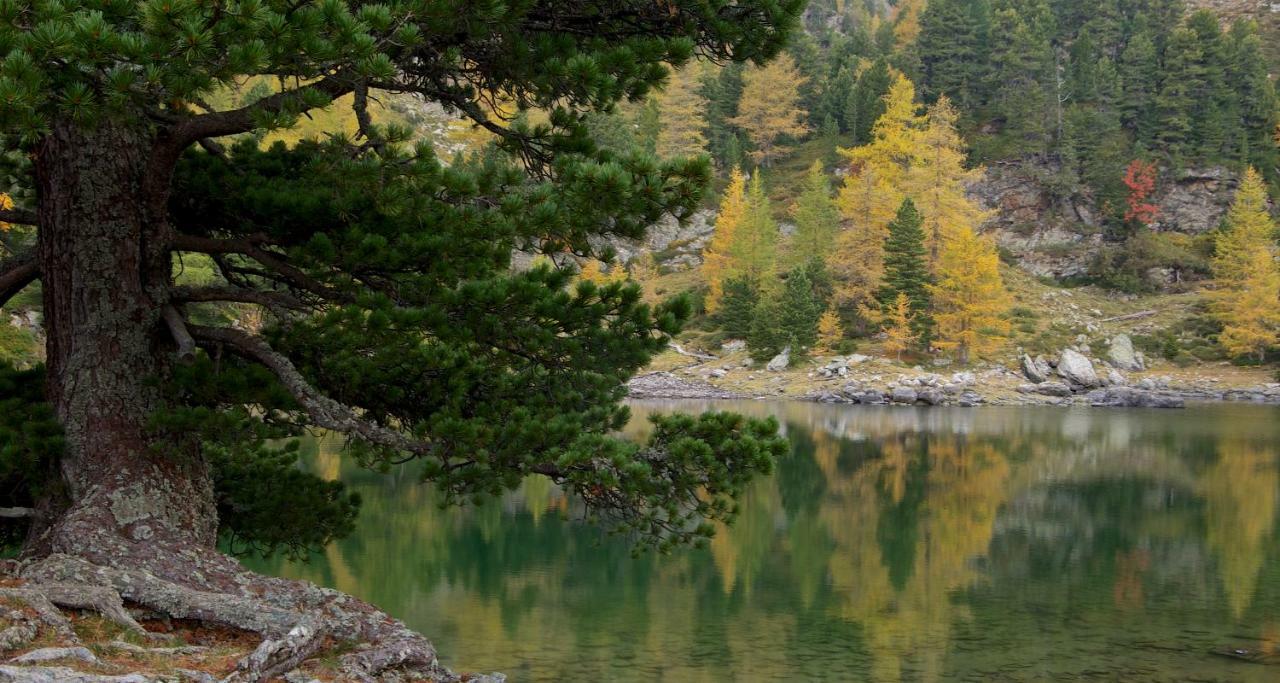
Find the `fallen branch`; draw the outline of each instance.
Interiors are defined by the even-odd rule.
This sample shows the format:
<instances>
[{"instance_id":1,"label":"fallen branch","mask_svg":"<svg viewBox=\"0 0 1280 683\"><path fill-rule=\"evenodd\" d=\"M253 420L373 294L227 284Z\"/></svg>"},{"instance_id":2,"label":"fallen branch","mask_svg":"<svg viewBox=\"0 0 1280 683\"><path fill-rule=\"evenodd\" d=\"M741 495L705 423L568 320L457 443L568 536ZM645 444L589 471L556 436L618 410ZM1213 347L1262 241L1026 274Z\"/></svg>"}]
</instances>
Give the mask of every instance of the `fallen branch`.
<instances>
[{"instance_id":1,"label":"fallen branch","mask_svg":"<svg viewBox=\"0 0 1280 683\"><path fill-rule=\"evenodd\" d=\"M687 351L679 344L671 343L670 346L675 352L681 355L705 361L713 361L720 359L716 356Z\"/></svg>"},{"instance_id":2,"label":"fallen branch","mask_svg":"<svg viewBox=\"0 0 1280 683\"><path fill-rule=\"evenodd\" d=\"M17 519L35 517L35 511L33 508L19 507L0 507L0 518Z\"/></svg>"}]
</instances>

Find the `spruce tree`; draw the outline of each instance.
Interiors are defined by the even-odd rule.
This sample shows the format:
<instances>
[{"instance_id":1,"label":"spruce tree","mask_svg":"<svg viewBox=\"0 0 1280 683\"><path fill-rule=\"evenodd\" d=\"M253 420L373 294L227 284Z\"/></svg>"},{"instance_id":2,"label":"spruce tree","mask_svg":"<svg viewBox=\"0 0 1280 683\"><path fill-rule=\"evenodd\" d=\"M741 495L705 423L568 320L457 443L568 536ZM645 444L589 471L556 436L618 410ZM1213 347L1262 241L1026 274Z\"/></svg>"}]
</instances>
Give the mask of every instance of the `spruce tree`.
<instances>
[{"instance_id":1,"label":"spruce tree","mask_svg":"<svg viewBox=\"0 0 1280 683\"><path fill-rule=\"evenodd\" d=\"M802 355L806 353L816 345L818 336L818 324L827 303L816 288L807 265L792 270L788 275L781 294L778 309L778 332L782 345L791 346L795 354Z\"/></svg>"},{"instance_id":2,"label":"spruce tree","mask_svg":"<svg viewBox=\"0 0 1280 683\"><path fill-rule=\"evenodd\" d=\"M859 75L856 85L850 93L845 109L847 130L854 135L854 146L867 144L872 141L872 131L876 122L885 112L886 105L884 99L894 81L887 60L882 57L878 59Z\"/></svg>"},{"instance_id":3,"label":"spruce tree","mask_svg":"<svg viewBox=\"0 0 1280 683\"><path fill-rule=\"evenodd\" d=\"M905 295L909 301L914 332L922 344L927 345L932 325L930 314L931 306L929 288L931 281L929 273L928 254L922 216L917 210L913 201L908 198L902 204L895 219L890 223L884 249L884 273L882 286L877 293L877 298L886 311L893 305L899 294Z\"/></svg>"},{"instance_id":4,"label":"spruce tree","mask_svg":"<svg viewBox=\"0 0 1280 683\"><path fill-rule=\"evenodd\" d=\"M755 308L759 300L759 289L756 283L746 276L737 276L725 281L720 308L716 314L715 319L726 336L730 339L747 340L751 333Z\"/></svg>"},{"instance_id":5,"label":"spruce tree","mask_svg":"<svg viewBox=\"0 0 1280 683\"><path fill-rule=\"evenodd\" d=\"M24 548L27 591L80 578L148 610L252 631L271 639L269 655L244 661L236 677L258 681L306 658L324 640L356 644L337 664L342 679L418 678L452 680L425 639L359 599L321 597L313 586L254 575L217 549L309 551L348 529L356 502L339 487L297 470L295 452L278 445L313 428L339 432L354 460L377 471L406 462L449 503L515 488L527 475L553 479L596 519L644 546L661 550L703 538L732 514L734 497L785 448L773 424L727 415L658 418L650 440L633 444L614 437L628 419L623 382L660 350L690 312L686 301L648 308L635 287L572 282L572 273L549 268L511 269L513 250L599 255L592 245L616 237L639 238L659 217L692 213L711 174L707 163L598 150L583 123L587 113L646 98L668 72L700 54L715 60L766 62L783 48L802 8L797 0L618 2L463 2L459 0L148 2L0 3L0 156L29 158L18 206L0 211L0 221L31 226L0 266L0 306L37 279L42 285L48 362L41 372L4 375L1 457L41 452L19 487L5 486L1 506L40 510L38 515L3 520L10 539L31 533ZM377 122L375 101L406 93L454 113L492 137L486 155L445 163L403 127ZM256 135L286 129L328 108L348 115L333 135L262 148ZM215 283L177 282L178 265L200 253L218 266ZM266 322L254 331L217 322L228 305L254 307ZM240 105L234 89L250 79L268 80L275 92ZM13 415L30 416L42 429L8 429Z\"/></svg>"}]
</instances>

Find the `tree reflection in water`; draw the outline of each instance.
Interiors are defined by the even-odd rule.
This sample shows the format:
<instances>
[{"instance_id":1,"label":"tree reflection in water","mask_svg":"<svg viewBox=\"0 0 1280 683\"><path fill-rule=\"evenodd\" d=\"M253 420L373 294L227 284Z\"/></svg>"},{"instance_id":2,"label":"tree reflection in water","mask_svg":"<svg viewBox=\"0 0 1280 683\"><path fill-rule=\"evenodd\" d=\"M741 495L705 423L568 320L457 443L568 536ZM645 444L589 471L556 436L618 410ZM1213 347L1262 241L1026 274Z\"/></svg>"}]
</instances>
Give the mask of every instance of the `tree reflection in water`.
<instances>
[{"instance_id":1,"label":"tree reflection in water","mask_svg":"<svg viewBox=\"0 0 1280 683\"><path fill-rule=\"evenodd\" d=\"M1274 680L1280 676L1280 658L1270 665L1235 661L1211 654L1224 648L1245 648L1258 658L1280 657L1280 532L1276 525L1280 488L1280 410L1242 406L1203 407L1175 413L1014 408L966 410L854 409L791 403L701 404L637 404L631 433L642 434L649 411L723 409L780 416L795 450L772 477L753 484L736 525L720 531L707 549L633 560L625 544L574 522L581 510L555 487L537 479L487 505L443 512L409 469L387 477L353 469L337 458L335 441L312 442L307 466L350 482L366 500L357 533L303 565L274 560L251 562L261 569L331 585L381 604L434 638L446 662L458 669L498 669L518 680L684 681L1041 679L1085 676L1129 680Z\"/></svg>"}]
</instances>

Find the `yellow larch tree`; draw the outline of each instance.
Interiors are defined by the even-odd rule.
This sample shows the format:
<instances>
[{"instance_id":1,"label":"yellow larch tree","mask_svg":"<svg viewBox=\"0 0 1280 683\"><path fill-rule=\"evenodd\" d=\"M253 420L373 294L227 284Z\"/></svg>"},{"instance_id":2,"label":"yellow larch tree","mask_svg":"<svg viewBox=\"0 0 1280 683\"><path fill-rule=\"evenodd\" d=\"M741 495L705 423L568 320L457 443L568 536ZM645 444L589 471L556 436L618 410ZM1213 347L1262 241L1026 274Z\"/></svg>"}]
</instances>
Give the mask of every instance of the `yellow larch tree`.
<instances>
[{"instance_id":1,"label":"yellow larch tree","mask_svg":"<svg viewBox=\"0 0 1280 683\"><path fill-rule=\"evenodd\" d=\"M579 280L592 282L598 285L605 285L613 283L626 281L627 276L624 268L616 264L612 265L608 272L604 271L602 262L596 259L591 259L583 265L579 275Z\"/></svg>"},{"instance_id":2,"label":"yellow larch tree","mask_svg":"<svg viewBox=\"0 0 1280 683\"><path fill-rule=\"evenodd\" d=\"M884 344L884 352L894 355L896 360L901 361L902 353L915 347L917 343L917 337L913 329L910 302L906 294L900 292L884 318L885 326L884 330L886 337Z\"/></svg>"},{"instance_id":3,"label":"yellow larch tree","mask_svg":"<svg viewBox=\"0 0 1280 683\"><path fill-rule=\"evenodd\" d=\"M847 226L837 238L835 252L830 264L836 284L836 296L841 305L859 309L874 309L873 293L879 287L883 268L883 247L889 222L893 219L906 196L907 181L912 167L919 163L925 119L917 113L914 84L899 74L885 97L886 110L873 127L873 141L868 145L838 151L851 162L851 171L846 177L837 199L837 206Z\"/></svg>"},{"instance_id":4,"label":"yellow larch tree","mask_svg":"<svg viewBox=\"0 0 1280 683\"><path fill-rule=\"evenodd\" d=\"M915 43L921 31L920 17L926 5L926 0L900 0L897 6L896 23L894 30L895 41L899 50L906 49Z\"/></svg>"},{"instance_id":5,"label":"yellow larch tree","mask_svg":"<svg viewBox=\"0 0 1280 683\"><path fill-rule=\"evenodd\" d=\"M718 311L723 294L723 282L729 278L730 253L736 232L741 224L746 208L746 178L739 168L734 168L731 173L729 184L723 195L715 223L713 236L704 253L702 272L709 289L705 304L706 313L713 314Z\"/></svg>"},{"instance_id":6,"label":"yellow larch tree","mask_svg":"<svg viewBox=\"0 0 1280 683\"><path fill-rule=\"evenodd\" d=\"M805 122L809 114L800 103L800 86L806 82L792 57L785 52L765 65L752 67L745 73L738 115L727 122L744 129L755 148L750 155L762 166L768 167L772 161L787 150L778 144L782 136L799 137L810 131Z\"/></svg>"},{"instance_id":7,"label":"yellow larch tree","mask_svg":"<svg viewBox=\"0 0 1280 683\"><path fill-rule=\"evenodd\" d=\"M845 333L838 314L835 310L828 309L819 320L818 331L818 348L827 351L835 351L844 337Z\"/></svg>"},{"instance_id":8,"label":"yellow larch tree","mask_svg":"<svg viewBox=\"0 0 1280 683\"><path fill-rule=\"evenodd\" d=\"M947 97L943 96L926 112L926 125L917 140L918 153L904 179L904 192L912 198L925 219L926 244L929 251L931 268L936 266L947 229L965 227L975 231L992 216L993 212L985 211L966 194L966 187L982 178L983 172L980 168L966 169L967 147L957 129L958 113Z\"/></svg>"},{"instance_id":9,"label":"yellow larch tree","mask_svg":"<svg viewBox=\"0 0 1280 683\"><path fill-rule=\"evenodd\" d=\"M656 153L660 158L667 159L705 154L707 150L706 125L704 115L708 108L708 100L701 94L699 78L701 67L695 63L673 73L665 88L657 97L659 107L661 127L656 141Z\"/></svg>"},{"instance_id":10,"label":"yellow larch tree","mask_svg":"<svg viewBox=\"0 0 1280 683\"><path fill-rule=\"evenodd\" d=\"M752 178L747 189L745 206L741 223L735 231L729 251L729 263L726 270L728 276L744 276L768 289L772 286L777 267L779 232L778 225L773 217L771 203L765 191L761 175L757 172Z\"/></svg>"},{"instance_id":11,"label":"yellow larch tree","mask_svg":"<svg viewBox=\"0 0 1280 683\"><path fill-rule=\"evenodd\" d=\"M1009 323L1003 317L1010 305L1010 298L999 271L999 257L994 243L966 226L951 231L941 249L937 271L937 282L931 288L935 312L937 347L952 352L959 363L966 364L975 356L982 355L1000 346L1009 332Z\"/></svg>"},{"instance_id":12,"label":"yellow larch tree","mask_svg":"<svg viewBox=\"0 0 1280 683\"><path fill-rule=\"evenodd\" d=\"M1275 225L1268 212L1266 187L1260 173L1251 168L1246 171L1222 230L1217 237L1212 265L1215 288L1211 295L1213 310L1224 328L1219 340L1227 351L1236 355L1255 355L1261 360L1268 349L1280 343L1280 266L1276 260Z\"/></svg>"}]
</instances>

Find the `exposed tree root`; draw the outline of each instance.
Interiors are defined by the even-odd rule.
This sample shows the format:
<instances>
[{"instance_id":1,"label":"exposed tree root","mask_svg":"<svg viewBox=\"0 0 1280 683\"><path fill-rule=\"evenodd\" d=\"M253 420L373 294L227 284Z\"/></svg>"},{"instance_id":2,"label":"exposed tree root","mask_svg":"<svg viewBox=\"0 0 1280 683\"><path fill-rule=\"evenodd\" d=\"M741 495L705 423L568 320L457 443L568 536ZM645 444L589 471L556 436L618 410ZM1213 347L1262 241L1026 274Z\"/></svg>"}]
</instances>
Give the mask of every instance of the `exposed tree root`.
<instances>
[{"instance_id":1,"label":"exposed tree root","mask_svg":"<svg viewBox=\"0 0 1280 683\"><path fill-rule=\"evenodd\" d=\"M22 588L0 589L0 596L15 599L32 608L44 624L70 643L78 643L69 623L54 605L93 611L133 633L147 634L124 606L125 602L177 619L188 619L259 634L263 642L250 654L242 659L223 681L227 683L249 683L269 680L294 670L329 645L354 642L356 649L340 659L339 677L353 681L414 680L447 683L502 680L488 676L462 677L439 665L431 643L390 616L353 597L306 583L256 575L210 550L206 562L197 563L204 572L181 566L182 583L141 570L102 565L69 555L53 555L21 564L17 575L27 582ZM28 667L6 667L24 669L26 678L6 678L17 675L0 670L0 682L57 680ZM165 648L150 649L121 643L120 649L137 650L136 654L165 654ZM148 678L93 677L67 680L100 681L134 681ZM211 567L221 572L215 576L209 573Z\"/></svg>"}]
</instances>

